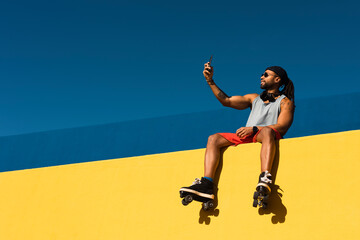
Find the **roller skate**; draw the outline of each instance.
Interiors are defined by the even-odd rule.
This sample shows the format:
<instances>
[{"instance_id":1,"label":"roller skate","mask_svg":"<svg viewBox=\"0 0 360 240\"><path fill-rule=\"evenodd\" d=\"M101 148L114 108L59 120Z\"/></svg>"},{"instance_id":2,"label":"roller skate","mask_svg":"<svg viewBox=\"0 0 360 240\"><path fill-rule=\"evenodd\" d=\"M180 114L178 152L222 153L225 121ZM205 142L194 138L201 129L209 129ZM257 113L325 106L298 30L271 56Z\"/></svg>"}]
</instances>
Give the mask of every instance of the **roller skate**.
<instances>
[{"instance_id":1,"label":"roller skate","mask_svg":"<svg viewBox=\"0 0 360 240\"><path fill-rule=\"evenodd\" d=\"M256 191L254 192L253 199L253 207L257 207L258 206L261 208L266 209L268 206L269 199L271 192L271 185L272 183L271 174L267 171L263 172L262 172L259 177L259 181L256 187Z\"/></svg>"},{"instance_id":2,"label":"roller skate","mask_svg":"<svg viewBox=\"0 0 360 240\"><path fill-rule=\"evenodd\" d=\"M180 196L182 199L182 204L185 206L192 202L194 200L203 203L201 208L205 211L207 211L214 207L214 183L209 180L205 178L201 178L201 180L197 178L196 178L194 183L190 186L188 187L184 187L180 189Z\"/></svg>"}]
</instances>

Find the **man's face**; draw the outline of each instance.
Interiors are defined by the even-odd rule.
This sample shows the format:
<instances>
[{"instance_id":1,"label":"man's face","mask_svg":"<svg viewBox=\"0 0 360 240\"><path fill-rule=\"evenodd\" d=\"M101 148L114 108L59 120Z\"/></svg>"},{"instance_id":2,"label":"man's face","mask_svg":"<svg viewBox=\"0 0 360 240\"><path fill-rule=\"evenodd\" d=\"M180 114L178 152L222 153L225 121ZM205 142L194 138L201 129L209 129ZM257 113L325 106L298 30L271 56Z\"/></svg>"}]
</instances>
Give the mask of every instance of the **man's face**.
<instances>
[{"instance_id":1,"label":"man's face","mask_svg":"<svg viewBox=\"0 0 360 240\"><path fill-rule=\"evenodd\" d=\"M270 70L267 70L262 74L261 79L261 83L260 88L263 89L268 90L274 87L274 85L280 81L280 77L274 73L274 72Z\"/></svg>"}]
</instances>

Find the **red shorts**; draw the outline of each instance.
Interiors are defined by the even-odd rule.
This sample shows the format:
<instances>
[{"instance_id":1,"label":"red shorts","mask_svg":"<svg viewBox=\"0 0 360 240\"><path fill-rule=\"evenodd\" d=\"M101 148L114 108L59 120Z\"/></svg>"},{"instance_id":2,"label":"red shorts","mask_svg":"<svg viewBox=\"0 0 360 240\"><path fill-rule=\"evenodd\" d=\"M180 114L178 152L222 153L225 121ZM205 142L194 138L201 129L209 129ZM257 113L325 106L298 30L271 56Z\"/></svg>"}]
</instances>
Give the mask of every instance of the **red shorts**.
<instances>
[{"instance_id":1,"label":"red shorts","mask_svg":"<svg viewBox=\"0 0 360 240\"><path fill-rule=\"evenodd\" d=\"M250 135L240 138L234 133L217 133L219 134L232 143L236 146L240 144L256 142L258 141L256 140L258 135L261 131L263 129L261 129L253 136L254 135ZM282 137L281 135L276 129L272 128L270 129L273 129L276 135L276 140L282 139Z\"/></svg>"}]
</instances>

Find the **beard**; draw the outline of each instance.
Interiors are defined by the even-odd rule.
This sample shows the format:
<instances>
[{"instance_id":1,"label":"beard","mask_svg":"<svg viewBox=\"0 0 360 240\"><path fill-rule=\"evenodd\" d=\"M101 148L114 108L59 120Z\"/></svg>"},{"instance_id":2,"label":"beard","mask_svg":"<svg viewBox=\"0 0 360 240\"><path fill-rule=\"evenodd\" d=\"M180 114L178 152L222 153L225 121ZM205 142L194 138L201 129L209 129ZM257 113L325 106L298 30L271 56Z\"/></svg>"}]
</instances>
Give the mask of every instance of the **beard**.
<instances>
[{"instance_id":1,"label":"beard","mask_svg":"<svg viewBox=\"0 0 360 240\"><path fill-rule=\"evenodd\" d=\"M275 84L267 82L262 83L264 84L260 84L260 88L266 90L273 89L275 86Z\"/></svg>"},{"instance_id":2,"label":"beard","mask_svg":"<svg viewBox=\"0 0 360 240\"><path fill-rule=\"evenodd\" d=\"M260 88L263 89L267 90L269 86L264 82L263 84L260 84Z\"/></svg>"}]
</instances>

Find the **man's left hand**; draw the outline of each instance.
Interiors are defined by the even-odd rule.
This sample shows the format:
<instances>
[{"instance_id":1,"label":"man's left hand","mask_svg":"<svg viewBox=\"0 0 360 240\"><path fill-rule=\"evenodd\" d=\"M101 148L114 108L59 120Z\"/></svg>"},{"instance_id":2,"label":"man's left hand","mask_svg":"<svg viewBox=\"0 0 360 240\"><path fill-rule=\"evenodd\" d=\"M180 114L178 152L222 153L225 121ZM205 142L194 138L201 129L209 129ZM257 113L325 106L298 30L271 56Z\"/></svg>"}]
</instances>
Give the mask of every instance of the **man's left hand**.
<instances>
[{"instance_id":1,"label":"man's left hand","mask_svg":"<svg viewBox=\"0 0 360 240\"><path fill-rule=\"evenodd\" d=\"M246 136L254 134L253 133L253 127L243 127L239 128L236 132L237 136L240 138L242 138Z\"/></svg>"}]
</instances>

